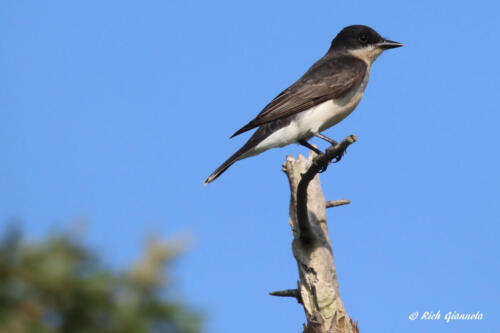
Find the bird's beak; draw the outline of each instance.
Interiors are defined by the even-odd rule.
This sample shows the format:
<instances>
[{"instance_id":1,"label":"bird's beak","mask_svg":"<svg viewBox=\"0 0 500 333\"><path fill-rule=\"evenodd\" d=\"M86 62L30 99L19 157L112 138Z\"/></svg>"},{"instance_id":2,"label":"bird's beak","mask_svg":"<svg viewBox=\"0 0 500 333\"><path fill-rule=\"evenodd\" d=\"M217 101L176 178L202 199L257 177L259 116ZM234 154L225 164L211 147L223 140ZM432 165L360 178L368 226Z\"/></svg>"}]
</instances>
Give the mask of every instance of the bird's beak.
<instances>
[{"instance_id":1,"label":"bird's beak","mask_svg":"<svg viewBox=\"0 0 500 333\"><path fill-rule=\"evenodd\" d=\"M380 49L385 50L400 47L404 45L401 43L385 39L384 40L378 43L377 45Z\"/></svg>"}]
</instances>

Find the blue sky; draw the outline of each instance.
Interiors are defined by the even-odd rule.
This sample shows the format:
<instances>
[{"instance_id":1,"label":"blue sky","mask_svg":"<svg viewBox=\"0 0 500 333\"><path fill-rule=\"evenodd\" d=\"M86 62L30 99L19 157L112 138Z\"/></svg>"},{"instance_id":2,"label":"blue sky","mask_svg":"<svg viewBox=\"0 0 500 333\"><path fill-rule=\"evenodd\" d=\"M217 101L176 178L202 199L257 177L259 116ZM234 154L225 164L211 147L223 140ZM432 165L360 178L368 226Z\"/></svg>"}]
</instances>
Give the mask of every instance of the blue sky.
<instances>
[{"instance_id":1,"label":"blue sky","mask_svg":"<svg viewBox=\"0 0 500 333\"><path fill-rule=\"evenodd\" d=\"M350 198L353 204L329 210L328 215L342 299L363 332L496 332L500 326L498 317L500 212L500 103L498 99L500 4L494 1L375 1L167 1L124 1L3 1L0 5L0 164L0 223L4 225L13 217L22 220L28 236L35 239L82 219L90 221L86 241L114 267L122 267L135 258L147 233L156 233L168 237L185 233L193 239L192 247L176 267L181 294L206 314L206 332L294 332L298 332L303 319L302 309L294 301L269 297L267 292L296 286L297 273L290 246L291 236L288 224L288 184L280 169L286 154L306 153L304 148L294 145L237 163L215 182L204 188L201 182L248 138L248 134L229 140L229 136L257 114L276 95L294 81L328 49L332 37L347 24L368 24L388 38L405 43L403 48L388 51L375 62L364 98L353 115L324 134L340 139L354 132L359 138L342 161L320 176L327 199ZM484 320L471 322L409 321L410 312L438 311L483 312Z\"/></svg>"}]
</instances>

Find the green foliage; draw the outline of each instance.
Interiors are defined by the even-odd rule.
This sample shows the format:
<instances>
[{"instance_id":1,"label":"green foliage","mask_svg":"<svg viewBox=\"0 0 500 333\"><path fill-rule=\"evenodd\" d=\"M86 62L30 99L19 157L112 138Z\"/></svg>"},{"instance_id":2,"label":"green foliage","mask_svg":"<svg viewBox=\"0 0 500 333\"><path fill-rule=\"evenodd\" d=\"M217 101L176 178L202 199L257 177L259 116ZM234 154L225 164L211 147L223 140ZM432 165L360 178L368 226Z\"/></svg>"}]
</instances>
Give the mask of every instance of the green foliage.
<instances>
[{"instance_id":1,"label":"green foliage","mask_svg":"<svg viewBox=\"0 0 500 333\"><path fill-rule=\"evenodd\" d=\"M195 333L200 331L200 317L186 308L183 304L168 297L172 288L165 275L166 268L179 251L179 247L158 241L150 241L141 259L128 270L121 272L115 272L104 267L95 255L79 242L68 235L62 234L51 237L39 243L26 244L21 241L21 233L15 229L9 229L0 243L0 333L13 333L164 333Z\"/></svg>"}]
</instances>

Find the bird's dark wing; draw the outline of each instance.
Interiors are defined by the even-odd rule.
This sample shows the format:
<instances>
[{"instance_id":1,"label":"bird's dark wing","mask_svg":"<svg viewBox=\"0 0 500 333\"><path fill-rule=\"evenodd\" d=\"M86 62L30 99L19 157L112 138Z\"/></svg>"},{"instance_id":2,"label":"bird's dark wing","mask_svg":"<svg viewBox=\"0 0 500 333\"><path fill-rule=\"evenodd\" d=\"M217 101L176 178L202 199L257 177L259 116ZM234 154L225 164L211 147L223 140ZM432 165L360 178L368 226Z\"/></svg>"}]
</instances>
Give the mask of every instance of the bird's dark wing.
<instances>
[{"instance_id":1,"label":"bird's dark wing","mask_svg":"<svg viewBox=\"0 0 500 333\"><path fill-rule=\"evenodd\" d=\"M327 55L319 60L296 82L277 96L251 121L232 135L232 137L274 120L286 117L291 115L308 109L331 99L335 99L343 96L356 86L361 83L365 75L367 68L365 62L357 58L351 56L337 57L330 57Z\"/></svg>"}]
</instances>

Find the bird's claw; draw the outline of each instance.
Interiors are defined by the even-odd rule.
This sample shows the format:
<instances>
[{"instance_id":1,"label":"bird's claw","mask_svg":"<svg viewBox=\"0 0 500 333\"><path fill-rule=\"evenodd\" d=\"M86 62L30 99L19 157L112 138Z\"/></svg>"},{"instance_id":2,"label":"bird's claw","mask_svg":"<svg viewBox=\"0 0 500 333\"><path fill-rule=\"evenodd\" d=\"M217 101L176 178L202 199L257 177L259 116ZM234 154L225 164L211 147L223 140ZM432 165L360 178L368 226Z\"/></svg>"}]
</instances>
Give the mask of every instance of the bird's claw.
<instances>
[{"instance_id":1,"label":"bird's claw","mask_svg":"<svg viewBox=\"0 0 500 333\"><path fill-rule=\"evenodd\" d=\"M345 150L341 152L336 156L326 165L322 167L321 168L318 172L318 173L322 173L326 171L329 164L338 163L347 152L347 150ZM322 156L325 153L321 153Z\"/></svg>"},{"instance_id":2,"label":"bird's claw","mask_svg":"<svg viewBox=\"0 0 500 333\"><path fill-rule=\"evenodd\" d=\"M336 156L335 156L334 160L329 163L338 163L347 152L347 150L345 150L341 152Z\"/></svg>"},{"instance_id":3,"label":"bird's claw","mask_svg":"<svg viewBox=\"0 0 500 333\"><path fill-rule=\"evenodd\" d=\"M326 171L328 166L328 164L322 167L321 168L318 172L318 173L322 173Z\"/></svg>"}]
</instances>

